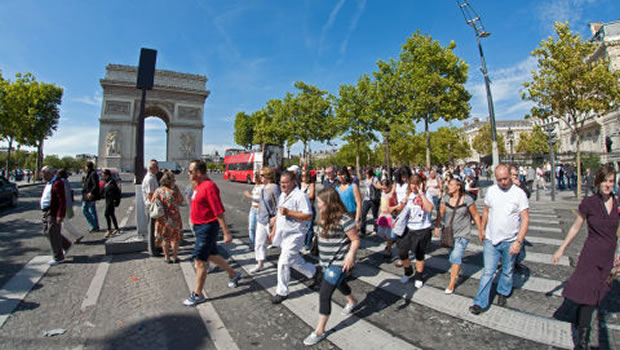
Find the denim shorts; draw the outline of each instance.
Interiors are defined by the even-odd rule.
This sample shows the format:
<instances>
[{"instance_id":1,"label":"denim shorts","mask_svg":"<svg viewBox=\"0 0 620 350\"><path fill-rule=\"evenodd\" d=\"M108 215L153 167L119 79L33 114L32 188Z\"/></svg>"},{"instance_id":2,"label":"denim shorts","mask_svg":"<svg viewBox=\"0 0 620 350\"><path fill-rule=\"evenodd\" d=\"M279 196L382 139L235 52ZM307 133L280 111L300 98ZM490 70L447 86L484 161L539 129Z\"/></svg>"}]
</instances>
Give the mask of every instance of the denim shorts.
<instances>
[{"instance_id":1,"label":"denim shorts","mask_svg":"<svg viewBox=\"0 0 620 350\"><path fill-rule=\"evenodd\" d=\"M194 225L195 236L196 238L194 249L192 255L192 260L208 261L209 256L214 255L218 255L216 244L220 226L217 220L204 224Z\"/></svg>"},{"instance_id":2,"label":"denim shorts","mask_svg":"<svg viewBox=\"0 0 620 350\"><path fill-rule=\"evenodd\" d=\"M454 247L450 254L449 259L450 263L453 264L461 265L462 263L462 258L464 254L464 252L469 242L468 238L461 237L457 237L454 241Z\"/></svg>"}]
</instances>

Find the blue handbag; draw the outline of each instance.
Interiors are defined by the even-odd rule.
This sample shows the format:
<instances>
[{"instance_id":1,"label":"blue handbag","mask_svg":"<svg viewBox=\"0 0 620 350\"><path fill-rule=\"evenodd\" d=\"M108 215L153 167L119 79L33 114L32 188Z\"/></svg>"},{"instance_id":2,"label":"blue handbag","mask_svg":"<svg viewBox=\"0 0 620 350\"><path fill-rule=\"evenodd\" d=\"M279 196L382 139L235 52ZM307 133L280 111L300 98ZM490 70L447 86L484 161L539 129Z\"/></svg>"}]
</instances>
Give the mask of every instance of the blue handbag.
<instances>
[{"instance_id":1,"label":"blue handbag","mask_svg":"<svg viewBox=\"0 0 620 350\"><path fill-rule=\"evenodd\" d=\"M344 278L345 274L342 271L342 266L334 265L330 265L324 270L323 275L323 279L332 285L336 286L340 283L341 283Z\"/></svg>"},{"instance_id":2,"label":"blue handbag","mask_svg":"<svg viewBox=\"0 0 620 350\"><path fill-rule=\"evenodd\" d=\"M342 266L332 265L333 262L340 252L343 246L341 245L330 262L328 266L324 269L323 274L323 279L332 285L336 286L341 283L345 276L345 274L342 270Z\"/></svg>"}]
</instances>

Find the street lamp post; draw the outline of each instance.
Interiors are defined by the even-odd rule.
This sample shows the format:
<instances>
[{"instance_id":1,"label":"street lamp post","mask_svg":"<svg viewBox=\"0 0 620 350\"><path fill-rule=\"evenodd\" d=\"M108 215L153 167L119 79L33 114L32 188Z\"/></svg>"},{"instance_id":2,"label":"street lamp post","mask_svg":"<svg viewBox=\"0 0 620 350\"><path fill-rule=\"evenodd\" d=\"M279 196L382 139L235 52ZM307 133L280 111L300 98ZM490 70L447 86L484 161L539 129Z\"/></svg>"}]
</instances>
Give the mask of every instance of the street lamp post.
<instances>
[{"instance_id":1,"label":"street lamp post","mask_svg":"<svg viewBox=\"0 0 620 350\"><path fill-rule=\"evenodd\" d=\"M514 164L513 146L514 138L514 133L510 127L507 132L507 137L509 142L510 150L510 158L511 164Z\"/></svg>"},{"instance_id":2,"label":"street lamp post","mask_svg":"<svg viewBox=\"0 0 620 350\"><path fill-rule=\"evenodd\" d=\"M554 154L555 132L554 133L555 128L553 124L549 124L545 127L545 131L547 134L549 149L549 155L551 167L550 175L551 183L551 200L555 202L555 171Z\"/></svg>"},{"instance_id":3,"label":"street lamp post","mask_svg":"<svg viewBox=\"0 0 620 350\"><path fill-rule=\"evenodd\" d=\"M498 147L494 109L487 68L481 44L481 39L489 36L491 32L487 32L484 27L479 16L467 1L463 0L457 0L457 3L465 19L467 24L471 26L475 31L482 66L481 71L484 77L489 113L489 120L491 129L492 147L492 163L493 171L498 164L499 166L499 151Z\"/></svg>"}]
</instances>

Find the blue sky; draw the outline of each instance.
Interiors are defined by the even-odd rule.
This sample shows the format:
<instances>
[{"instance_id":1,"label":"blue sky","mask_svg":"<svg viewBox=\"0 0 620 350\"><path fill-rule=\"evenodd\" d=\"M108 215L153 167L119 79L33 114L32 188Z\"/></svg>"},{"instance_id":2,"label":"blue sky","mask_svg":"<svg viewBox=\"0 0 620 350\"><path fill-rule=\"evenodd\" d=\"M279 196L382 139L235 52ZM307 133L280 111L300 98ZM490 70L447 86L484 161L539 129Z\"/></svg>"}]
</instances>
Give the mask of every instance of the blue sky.
<instances>
[{"instance_id":1,"label":"blue sky","mask_svg":"<svg viewBox=\"0 0 620 350\"><path fill-rule=\"evenodd\" d=\"M472 94L472 117L487 117L487 104L474 32L466 25L455 0L435 1L310 0L300 1L54 1L0 0L0 68L4 77L13 79L16 72L33 72L38 80L55 83L65 89L57 133L46 142L45 154L72 155L79 153L97 153L98 127L102 91L99 81L105 74L105 66L110 63L137 65L141 46L158 49L157 68L204 75L208 77L207 88L212 92L205 104L203 142L203 154L235 146L233 132L234 115L240 111L252 112L264 106L267 100L282 97L288 92L295 92L293 82L300 80L337 94L339 84L353 84L361 74L374 72L377 59L397 58L402 45L417 29L446 45L453 39L457 45L455 52L470 65L467 87ZM545 38L553 34L553 21L566 21L586 38L591 37L587 23L598 21L608 22L620 19L620 0L553 0L523 1L471 0L471 4L480 15L486 28L492 35L482 41L491 80L497 120L522 119L531 106L520 99L521 83L529 78L536 65L529 53ZM150 118L146 121L145 157L162 159L165 154L165 125L160 119ZM301 152L301 145L295 145L292 153ZM319 144L312 144L313 149L325 148Z\"/></svg>"}]
</instances>

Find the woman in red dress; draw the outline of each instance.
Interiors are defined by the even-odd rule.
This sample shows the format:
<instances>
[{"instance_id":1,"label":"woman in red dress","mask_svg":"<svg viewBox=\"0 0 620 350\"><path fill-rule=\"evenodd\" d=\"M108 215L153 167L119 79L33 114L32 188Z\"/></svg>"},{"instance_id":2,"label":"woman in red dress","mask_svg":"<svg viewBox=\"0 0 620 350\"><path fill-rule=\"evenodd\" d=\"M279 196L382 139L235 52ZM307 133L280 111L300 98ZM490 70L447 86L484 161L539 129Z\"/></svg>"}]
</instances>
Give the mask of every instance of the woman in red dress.
<instances>
[{"instance_id":1,"label":"woman in red dress","mask_svg":"<svg viewBox=\"0 0 620 350\"><path fill-rule=\"evenodd\" d=\"M595 179L595 186L599 192L583 199L578 209L578 214L563 243L553 255L553 264L557 263L563 254L566 248L574 239L579 232L584 222L587 221L588 235L584 244L575 270L564 287L563 296L578 304L577 313L578 343L576 349L589 349L590 324L595 307L599 305L611 288L611 273L616 245L616 233L619 221L618 204L614 198L613 191L615 176L615 170L610 166L605 165L598 170Z\"/></svg>"}]
</instances>

